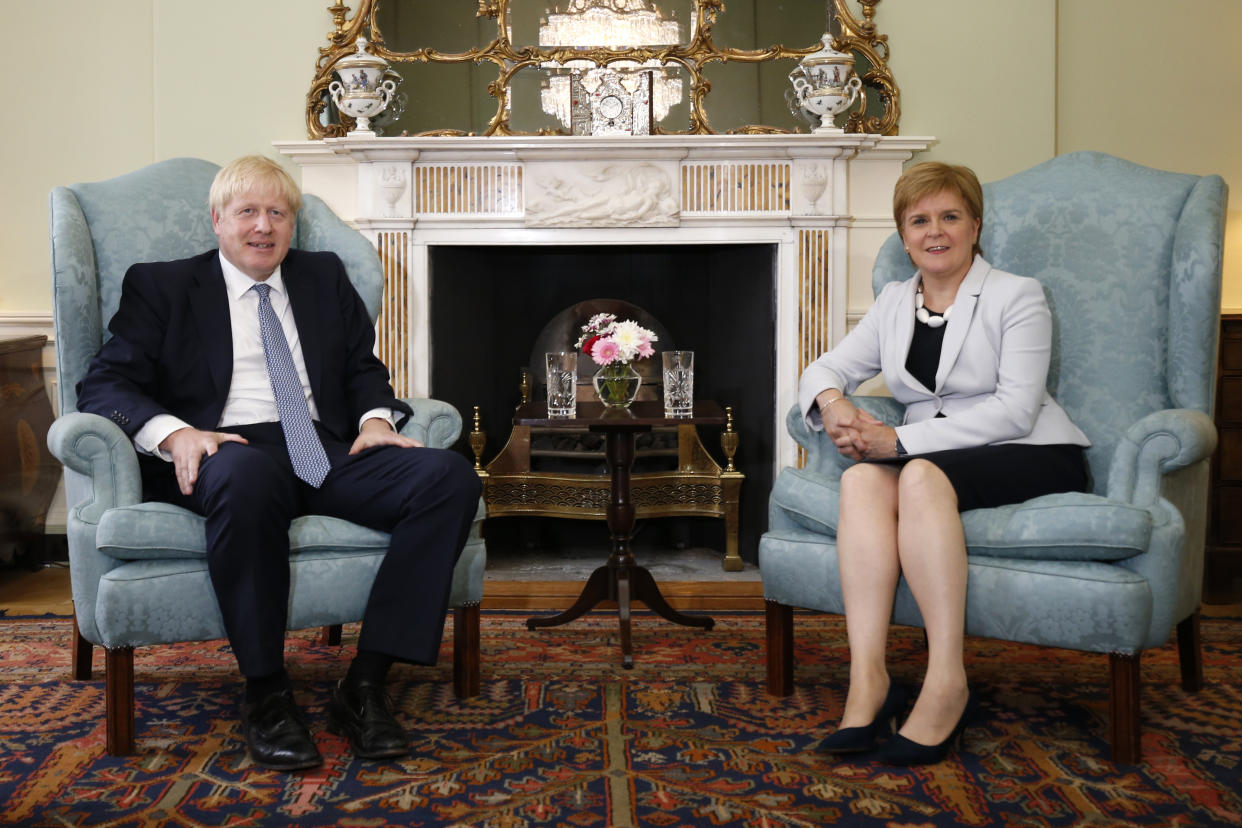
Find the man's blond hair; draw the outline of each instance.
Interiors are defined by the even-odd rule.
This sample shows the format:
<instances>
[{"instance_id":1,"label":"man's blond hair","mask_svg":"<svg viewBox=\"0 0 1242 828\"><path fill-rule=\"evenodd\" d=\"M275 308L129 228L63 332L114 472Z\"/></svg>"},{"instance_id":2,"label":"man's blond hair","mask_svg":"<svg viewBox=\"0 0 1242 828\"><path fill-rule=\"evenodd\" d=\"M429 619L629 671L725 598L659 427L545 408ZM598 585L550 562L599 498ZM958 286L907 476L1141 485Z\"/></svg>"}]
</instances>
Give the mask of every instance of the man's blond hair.
<instances>
[{"instance_id":1,"label":"man's blond hair","mask_svg":"<svg viewBox=\"0 0 1242 828\"><path fill-rule=\"evenodd\" d=\"M239 195L251 191L275 192L284 199L291 213L295 215L301 207L302 199L300 188L280 164L269 158L257 155L240 157L220 169L213 181L209 194L209 205L212 211L218 214L222 213L226 205Z\"/></svg>"}]
</instances>

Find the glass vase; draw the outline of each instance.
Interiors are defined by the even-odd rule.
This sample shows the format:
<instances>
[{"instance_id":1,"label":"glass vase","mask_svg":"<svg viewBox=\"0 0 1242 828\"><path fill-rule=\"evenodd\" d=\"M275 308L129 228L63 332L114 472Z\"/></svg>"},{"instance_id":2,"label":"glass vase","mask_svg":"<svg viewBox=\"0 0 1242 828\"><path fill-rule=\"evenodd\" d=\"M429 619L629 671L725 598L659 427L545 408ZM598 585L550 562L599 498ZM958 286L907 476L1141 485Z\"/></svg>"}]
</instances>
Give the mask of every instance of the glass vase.
<instances>
[{"instance_id":1,"label":"glass vase","mask_svg":"<svg viewBox=\"0 0 1242 828\"><path fill-rule=\"evenodd\" d=\"M599 400L606 408L628 408L636 397L641 385L641 376L630 363L613 363L601 367L594 376L592 382Z\"/></svg>"}]
</instances>

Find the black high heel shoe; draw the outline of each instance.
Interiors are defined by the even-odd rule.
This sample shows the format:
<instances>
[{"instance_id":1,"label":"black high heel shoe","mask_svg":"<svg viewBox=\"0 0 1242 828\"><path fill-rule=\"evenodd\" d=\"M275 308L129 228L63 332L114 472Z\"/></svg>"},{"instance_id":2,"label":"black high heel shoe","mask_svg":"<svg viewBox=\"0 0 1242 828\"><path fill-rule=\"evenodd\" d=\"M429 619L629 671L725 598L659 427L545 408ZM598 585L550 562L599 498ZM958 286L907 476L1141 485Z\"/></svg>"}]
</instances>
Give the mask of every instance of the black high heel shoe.
<instances>
[{"instance_id":1,"label":"black high heel shoe","mask_svg":"<svg viewBox=\"0 0 1242 828\"><path fill-rule=\"evenodd\" d=\"M975 699L973 692L970 692L963 712L957 723L947 738L937 745L926 745L913 741L897 733L877 750L874 756L875 761L883 764L905 766L912 766L936 764L946 759L959 744Z\"/></svg>"},{"instance_id":2,"label":"black high heel shoe","mask_svg":"<svg viewBox=\"0 0 1242 828\"><path fill-rule=\"evenodd\" d=\"M886 697L880 709L871 723L864 726L841 728L821 741L817 749L821 753L834 755L860 753L874 749L880 736L892 734L896 728L896 718L905 709L909 695L907 688L891 682Z\"/></svg>"}]
</instances>

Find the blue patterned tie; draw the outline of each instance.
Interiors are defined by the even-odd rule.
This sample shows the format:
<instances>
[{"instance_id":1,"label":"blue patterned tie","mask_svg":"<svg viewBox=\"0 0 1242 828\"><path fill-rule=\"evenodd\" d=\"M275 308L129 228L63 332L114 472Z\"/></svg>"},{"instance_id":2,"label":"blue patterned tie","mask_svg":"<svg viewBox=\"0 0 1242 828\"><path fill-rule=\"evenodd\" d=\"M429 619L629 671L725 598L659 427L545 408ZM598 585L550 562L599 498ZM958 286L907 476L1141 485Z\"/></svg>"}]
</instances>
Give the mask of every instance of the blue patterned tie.
<instances>
[{"instance_id":1,"label":"blue patterned tie","mask_svg":"<svg viewBox=\"0 0 1242 828\"><path fill-rule=\"evenodd\" d=\"M286 337L270 301L271 285L260 283L253 286L259 297L259 322L267 369L293 469L299 478L316 488L320 487L331 467L320 439L314 429L302 384L294 364Z\"/></svg>"}]
</instances>

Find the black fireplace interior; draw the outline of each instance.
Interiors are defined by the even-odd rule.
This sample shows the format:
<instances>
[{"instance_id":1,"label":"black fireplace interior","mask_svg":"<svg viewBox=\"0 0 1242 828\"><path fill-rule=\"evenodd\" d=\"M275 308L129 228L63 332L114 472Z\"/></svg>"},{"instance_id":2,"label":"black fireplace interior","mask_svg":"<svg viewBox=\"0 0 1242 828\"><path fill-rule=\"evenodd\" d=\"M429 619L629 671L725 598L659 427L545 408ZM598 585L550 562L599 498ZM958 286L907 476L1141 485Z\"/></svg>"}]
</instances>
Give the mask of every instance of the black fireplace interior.
<instances>
[{"instance_id":1,"label":"black fireplace interior","mask_svg":"<svg viewBox=\"0 0 1242 828\"><path fill-rule=\"evenodd\" d=\"M758 538L765 529L775 447L775 246L762 244L641 246L434 246L430 252L431 397L449 402L462 412L465 427L457 448L474 460L464 434L470 430L473 408L478 405L488 439L482 462L487 464L503 446L511 428L513 410L520 400L520 370L530 362L532 347L543 328L557 313L579 302L600 298L623 299L649 312L667 328L674 342L658 342L657 351L675 348L695 350L695 396L732 406L741 443L735 461L746 477L741 494L739 552L747 562L756 562ZM485 529L489 548L498 551L536 545L549 549L608 549L608 534L603 522L531 517L510 517L488 520ZM724 521L706 518L661 518L637 524L633 544L641 559L641 549L692 546L724 550ZM720 464L725 465L717 428L702 428L700 439Z\"/></svg>"}]
</instances>

